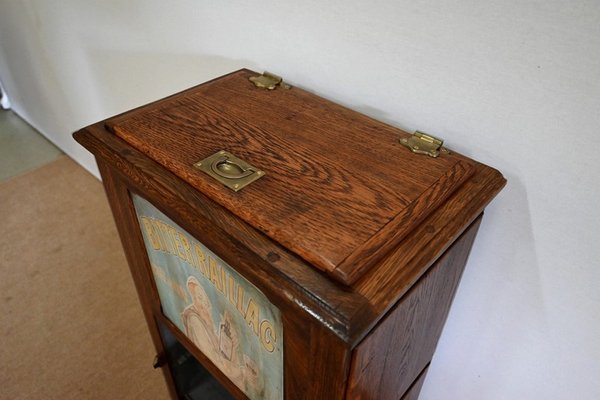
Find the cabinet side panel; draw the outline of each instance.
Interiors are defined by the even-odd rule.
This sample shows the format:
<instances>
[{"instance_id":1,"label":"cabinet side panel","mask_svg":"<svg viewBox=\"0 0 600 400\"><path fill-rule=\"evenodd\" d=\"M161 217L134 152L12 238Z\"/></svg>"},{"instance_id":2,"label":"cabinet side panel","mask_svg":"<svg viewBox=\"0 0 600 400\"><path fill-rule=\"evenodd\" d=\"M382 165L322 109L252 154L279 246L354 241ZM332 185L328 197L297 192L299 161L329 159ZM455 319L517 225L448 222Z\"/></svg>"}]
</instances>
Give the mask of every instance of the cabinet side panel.
<instances>
[{"instance_id":1,"label":"cabinet side panel","mask_svg":"<svg viewBox=\"0 0 600 400\"><path fill-rule=\"evenodd\" d=\"M345 392L351 357L351 351L344 342L325 327L318 323L302 321L294 316L284 316L285 338L285 374L286 400L342 399Z\"/></svg>"},{"instance_id":2,"label":"cabinet side panel","mask_svg":"<svg viewBox=\"0 0 600 400\"><path fill-rule=\"evenodd\" d=\"M143 264L146 259L143 248L143 240L137 228L137 222L127 187L118 179L116 171L104 163L101 159L96 159L101 174L104 187L116 224L142 308L159 360L163 360L165 352L153 315L153 305L150 300L153 296L151 291L152 283L151 278L145 273L146 269ZM177 399L175 386L167 367L162 369L172 398ZM149 359L149 367L151 366Z\"/></svg>"},{"instance_id":3,"label":"cabinet side panel","mask_svg":"<svg viewBox=\"0 0 600 400\"><path fill-rule=\"evenodd\" d=\"M431 360L445 321L481 219L480 216L397 304L363 341L354 350L348 387L347 398L366 400L399 399Z\"/></svg>"},{"instance_id":4,"label":"cabinet side panel","mask_svg":"<svg viewBox=\"0 0 600 400\"><path fill-rule=\"evenodd\" d=\"M425 380L428 369L428 366L419 376L415 382L411 386L408 390L402 397L400 400L418 400L419 394Z\"/></svg>"}]
</instances>

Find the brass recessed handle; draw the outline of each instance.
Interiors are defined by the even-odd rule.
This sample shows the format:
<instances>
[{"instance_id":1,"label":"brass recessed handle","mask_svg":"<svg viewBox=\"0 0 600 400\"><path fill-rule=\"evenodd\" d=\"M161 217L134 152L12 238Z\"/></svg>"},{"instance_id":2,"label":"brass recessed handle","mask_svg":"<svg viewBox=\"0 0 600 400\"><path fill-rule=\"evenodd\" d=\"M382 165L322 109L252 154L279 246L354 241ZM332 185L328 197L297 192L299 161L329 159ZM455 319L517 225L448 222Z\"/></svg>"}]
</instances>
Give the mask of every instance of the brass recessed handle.
<instances>
[{"instance_id":1,"label":"brass recessed handle","mask_svg":"<svg viewBox=\"0 0 600 400\"><path fill-rule=\"evenodd\" d=\"M249 184L264 176L265 172L254 167L246 162L223 150L222 150L202 160L194 163L194 167L204 172L223 184L227 187L237 192Z\"/></svg>"},{"instance_id":2,"label":"brass recessed handle","mask_svg":"<svg viewBox=\"0 0 600 400\"><path fill-rule=\"evenodd\" d=\"M211 169L215 174L228 179L241 179L249 176L256 172L251 168L245 168L241 165L234 161L230 160L228 156L223 156L214 160L211 164Z\"/></svg>"}]
</instances>

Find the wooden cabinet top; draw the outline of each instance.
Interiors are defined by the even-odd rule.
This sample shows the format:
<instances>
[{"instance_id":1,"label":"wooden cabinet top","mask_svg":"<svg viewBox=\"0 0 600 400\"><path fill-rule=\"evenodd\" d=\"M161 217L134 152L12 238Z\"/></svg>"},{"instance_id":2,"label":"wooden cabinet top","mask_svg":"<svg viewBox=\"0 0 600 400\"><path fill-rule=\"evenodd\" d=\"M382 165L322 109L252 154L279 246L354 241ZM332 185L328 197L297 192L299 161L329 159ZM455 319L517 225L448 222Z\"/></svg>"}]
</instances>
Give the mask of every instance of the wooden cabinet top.
<instances>
[{"instance_id":1,"label":"wooden cabinet top","mask_svg":"<svg viewBox=\"0 0 600 400\"><path fill-rule=\"evenodd\" d=\"M107 121L106 125L112 132L215 201L246 222L341 283L352 284L395 246L475 172L475 162L454 152L445 153L436 158L415 154L398 142L408 137L407 133L321 98L297 87L268 90L256 87L249 79L257 73L241 70ZM223 149L264 172L265 176L237 192L228 189L212 177L196 168L194 164Z\"/></svg>"}]
</instances>

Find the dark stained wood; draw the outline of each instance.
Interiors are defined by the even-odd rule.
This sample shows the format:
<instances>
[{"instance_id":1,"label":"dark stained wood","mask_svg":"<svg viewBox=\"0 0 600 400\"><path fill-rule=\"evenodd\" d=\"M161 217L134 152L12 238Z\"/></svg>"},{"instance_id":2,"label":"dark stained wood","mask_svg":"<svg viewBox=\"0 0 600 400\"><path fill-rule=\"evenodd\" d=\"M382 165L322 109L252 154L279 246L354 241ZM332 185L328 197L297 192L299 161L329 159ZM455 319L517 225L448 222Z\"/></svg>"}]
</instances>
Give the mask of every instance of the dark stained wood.
<instances>
[{"instance_id":1,"label":"dark stained wood","mask_svg":"<svg viewBox=\"0 0 600 400\"><path fill-rule=\"evenodd\" d=\"M402 397L400 400L418 400L419 395L427 374L428 366L419 376L406 393Z\"/></svg>"},{"instance_id":2,"label":"dark stained wood","mask_svg":"<svg viewBox=\"0 0 600 400\"><path fill-rule=\"evenodd\" d=\"M148 110L140 110L107 122L110 129L135 147L254 227L343 283L352 283L362 274L473 173L473 162L457 154L437 158L417 157L397 142L406 133L296 88L272 91L258 89L247 79L253 72L241 71L198 87L195 91L156 104ZM193 167L193 163L223 149L266 171L268 175L237 193L226 189L212 178Z\"/></svg>"},{"instance_id":3,"label":"dark stained wood","mask_svg":"<svg viewBox=\"0 0 600 400\"><path fill-rule=\"evenodd\" d=\"M400 299L429 268L454 242L483 210L492 198L502 189L506 181L498 171L478 163L476 174L441 206L424 221L374 268L354 285L354 290L368 299L373 315L382 316ZM377 321L365 319L358 320L351 334L351 342L356 343L361 340L365 332L369 332Z\"/></svg>"},{"instance_id":4,"label":"dark stained wood","mask_svg":"<svg viewBox=\"0 0 600 400\"><path fill-rule=\"evenodd\" d=\"M99 157L99 165L113 212L132 271L158 355L164 352L156 324L155 317L163 325L167 326L181 344L237 399L247 398L216 366L195 347L183 333L162 314L160 303L129 192L141 193L171 218L208 246L225 261L233 266L264 293L282 312L284 319L284 380L286 399L297 399L318 398L319 393L327 394L327 398L342 398L345 390L351 350L345 341L339 337L322 316L324 312L319 312L319 318L303 311L312 309L317 310L322 308L315 305L312 297L303 298L303 292L296 294L297 288L289 286L291 281L279 281L277 276L261 273L261 260L253 253L245 251L243 246L219 229L216 216L212 215L212 221L205 213L210 209L208 200L196 209L193 204L199 199L192 199L180 210L189 221L174 213L178 208L177 198L172 198L167 188L155 186L157 182L148 180L140 173L127 177L122 171L131 171L121 163L119 171L109 166ZM177 398L171 376L166 373L173 398ZM278 250L279 261L287 259L285 251ZM271 251L266 256L276 254L277 247L270 247ZM323 277L310 267L307 272ZM347 294L346 300L350 300L353 294L342 292ZM265 282L272 286L265 288ZM309 388L305 382L312 382ZM163 369L168 372L168 364Z\"/></svg>"},{"instance_id":5,"label":"dark stained wood","mask_svg":"<svg viewBox=\"0 0 600 400\"><path fill-rule=\"evenodd\" d=\"M284 306L291 302L316 318L340 337L346 340L350 336L354 317L372 319L367 300L361 295L330 280L300 259L224 209L202 194L194 190L172 174L118 138L103 129L101 124L96 124L76 133L75 137L100 159L116 166L123 181L160 209L177 223L213 250L245 276L265 293L285 298ZM228 243L236 250L247 249L247 256L231 257ZM266 273L256 275L262 265ZM246 261L239 265L239 258ZM249 259L257 259L253 264Z\"/></svg>"},{"instance_id":6,"label":"dark stained wood","mask_svg":"<svg viewBox=\"0 0 600 400\"><path fill-rule=\"evenodd\" d=\"M354 252L347 258L333 271L343 282L354 282L386 254L389 250L393 248L420 222L427 216L427 210L434 209L440 205L454 189L460 185L472 172L472 165L460 161L444 174L442 178L428 188L383 228L366 241L361 251Z\"/></svg>"},{"instance_id":7,"label":"dark stained wood","mask_svg":"<svg viewBox=\"0 0 600 400\"><path fill-rule=\"evenodd\" d=\"M351 352L335 337L325 327L320 327L312 332L311 349L309 359L311 362L311 379L305 382L304 389L299 397L306 399L343 399L346 389L351 357ZM314 386L312 383L307 387L306 382L315 382ZM292 369L287 373L292 374Z\"/></svg>"},{"instance_id":8,"label":"dark stained wood","mask_svg":"<svg viewBox=\"0 0 600 400\"><path fill-rule=\"evenodd\" d=\"M164 357L165 351L155 320L154 313L156 306L157 299L151 290L154 286L152 278L146 272L144 265L146 257L141 234L135 234L140 231L132 228L137 224L127 188L116 178L115 171L101 160L97 159L98 167L102 177L105 190L125 253L142 308L156 352L159 357ZM175 385L168 365L163 365L162 370L172 399L177 399ZM148 366L152 365L149 360Z\"/></svg>"},{"instance_id":9,"label":"dark stained wood","mask_svg":"<svg viewBox=\"0 0 600 400\"><path fill-rule=\"evenodd\" d=\"M431 360L445 321L481 219L480 217L413 287L372 332L354 350L347 395L347 399L375 400L382 399L399 399L407 390L420 373Z\"/></svg>"},{"instance_id":10,"label":"dark stained wood","mask_svg":"<svg viewBox=\"0 0 600 400\"><path fill-rule=\"evenodd\" d=\"M312 324L308 325L303 325L296 319L294 323L290 320L285 321L284 330L286 336L284 354L285 363L284 380L286 388L286 399L343 399L345 391L350 362L351 352L347 345L325 327Z\"/></svg>"},{"instance_id":11,"label":"dark stained wood","mask_svg":"<svg viewBox=\"0 0 600 400\"><path fill-rule=\"evenodd\" d=\"M138 193L215 253L261 291L281 311L284 327L284 383L286 399L416 399L433 353L479 222L478 215L507 182L498 171L454 153L437 159L412 154L396 142L405 133L296 88L269 92L256 89L246 79L252 73L245 69L76 132L75 139L95 154L157 354L164 351L156 323L163 325L238 399L247 398L163 314L130 195ZM222 148L267 171L268 175L235 195L190 165ZM164 370L173 398L177 397L167 365Z\"/></svg>"},{"instance_id":12,"label":"dark stained wood","mask_svg":"<svg viewBox=\"0 0 600 400\"><path fill-rule=\"evenodd\" d=\"M288 280L296 283L311 298L317 299L322 304L309 312L319 314L325 324L333 329L339 336L348 338L351 345L355 346L395 302L404 294L463 231L503 187L506 181L498 171L481 164L476 164L476 174L464 184L441 206L425 220L405 239L367 274L356 283L351 290L337 285L315 272L302 261L211 201L207 201L205 196L183 184L179 179L103 128L103 124L97 124L75 133L75 138L98 157L116 166L126 178L140 186L140 190L157 193L157 197L168 197L170 203L178 205L174 211L181 210L181 219L174 219L183 226L181 220L191 219L197 222L204 220L228 230L228 234L269 263L272 271L278 271ZM268 258L269 253L277 254L280 258L276 262ZM201 206L195 206L200 198L205 200Z\"/></svg>"}]
</instances>

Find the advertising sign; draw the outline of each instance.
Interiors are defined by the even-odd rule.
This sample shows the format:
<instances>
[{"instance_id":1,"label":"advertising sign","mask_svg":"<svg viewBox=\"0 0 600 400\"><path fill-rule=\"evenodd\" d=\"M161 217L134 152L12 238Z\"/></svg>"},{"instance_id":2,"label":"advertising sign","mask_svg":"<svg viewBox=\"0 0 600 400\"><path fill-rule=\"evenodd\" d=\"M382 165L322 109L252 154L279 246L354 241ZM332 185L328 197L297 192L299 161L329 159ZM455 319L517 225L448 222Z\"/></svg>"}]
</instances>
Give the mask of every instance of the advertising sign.
<instances>
[{"instance_id":1,"label":"advertising sign","mask_svg":"<svg viewBox=\"0 0 600 400\"><path fill-rule=\"evenodd\" d=\"M215 254L176 224L146 200L136 195L132 196L164 314L171 321L241 390L251 399L283 400L283 332L280 312L259 290Z\"/></svg>"}]
</instances>

